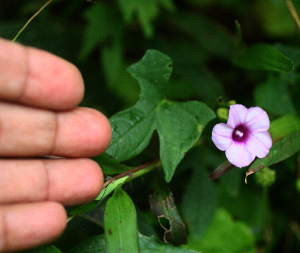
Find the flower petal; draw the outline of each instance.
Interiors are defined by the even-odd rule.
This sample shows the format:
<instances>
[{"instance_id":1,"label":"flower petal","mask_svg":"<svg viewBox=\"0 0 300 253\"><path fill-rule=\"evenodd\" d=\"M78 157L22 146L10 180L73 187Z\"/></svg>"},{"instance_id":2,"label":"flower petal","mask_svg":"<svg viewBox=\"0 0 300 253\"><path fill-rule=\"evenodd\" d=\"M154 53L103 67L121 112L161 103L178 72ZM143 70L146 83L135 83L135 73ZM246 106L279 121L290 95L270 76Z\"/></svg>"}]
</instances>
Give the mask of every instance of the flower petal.
<instances>
[{"instance_id":1,"label":"flower petal","mask_svg":"<svg viewBox=\"0 0 300 253\"><path fill-rule=\"evenodd\" d=\"M225 151L228 148L232 141L232 133L233 129L227 125L223 123L222 123L215 125L212 131L212 140L219 150Z\"/></svg>"},{"instance_id":2,"label":"flower petal","mask_svg":"<svg viewBox=\"0 0 300 253\"><path fill-rule=\"evenodd\" d=\"M270 126L270 122L269 118L267 114L264 110L259 107L251 107L253 108L249 108L246 116L246 120L245 122L251 131L256 132L264 132L268 130Z\"/></svg>"},{"instance_id":3,"label":"flower petal","mask_svg":"<svg viewBox=\"0 0 300 253\"><path fill-rule=\"evenodd\" d=\"M245 123L245 121L248 109L244 106L239 104L235 104L230 106L229 115L227 123L230 127L234 128L241 124Z\"/></svg>"},{"instance_id":4,"label":"flower petal","mask_svg":"<svg viewBox=\"0 0 300 253\"><path fill-rule=\"evenodd\" d=\"M244 167L249 165L255 158L255 153L246 145L244 143L232 142L232 143L226 151L226 156L229 162L236 166L237 167Z\"/></svg>"},{"instance_id":5,"label":"flower petal","mask_svg":"<svg viewBox=\"0 0 300 253\"><path fill-rule=\"evenodd\" d=\"M251 149L252 149L257 157L261 158L265 157L269 152L270 147L271 149L272 143L272 139L269 133L267 132L259 132L251 135L247 141L246 145Z\"/></svg>"}]
</instances>

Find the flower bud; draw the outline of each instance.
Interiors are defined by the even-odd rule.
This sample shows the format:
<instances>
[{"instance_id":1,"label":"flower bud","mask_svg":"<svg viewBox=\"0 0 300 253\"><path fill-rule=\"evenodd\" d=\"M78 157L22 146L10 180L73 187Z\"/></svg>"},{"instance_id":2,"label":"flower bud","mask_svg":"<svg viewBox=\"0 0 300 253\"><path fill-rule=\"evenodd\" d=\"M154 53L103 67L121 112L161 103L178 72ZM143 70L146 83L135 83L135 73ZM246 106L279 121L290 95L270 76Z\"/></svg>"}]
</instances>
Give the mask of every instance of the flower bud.
<instances>
[{"instance_id":1,"label":"flower bud","mask_svg":"<svg viewBox=\"0 0 300 253\"><path fill-rule=\"evenodd\" d=\"M276 177L276 173L275 171L270 169L269 167L266 167L261 170L255 173L256 181L263 186L268 186L272 185L275 181Z\"/></svg>"},{"instance_id":2,"label":"flower bud","mask_svg":"<svg viewBox=\"0 0 300 253\"><path fill-rule=\"evenodd\" d=\"M228 102L228 106L235 105L236 103L236 101L235 100L231 100L229 101Z\"/></svg>"},{"instance_id":3,"label":"flower bud","mask_svg":"<svg viewBox=\"0 0 300 253\"><path fill-rule=\"evenodd\" d=\"M228 120L229 113L229 109L225 108L218 108L217 111L217 117L222 121L227 122Z\"/></svg>"}]
</instances>

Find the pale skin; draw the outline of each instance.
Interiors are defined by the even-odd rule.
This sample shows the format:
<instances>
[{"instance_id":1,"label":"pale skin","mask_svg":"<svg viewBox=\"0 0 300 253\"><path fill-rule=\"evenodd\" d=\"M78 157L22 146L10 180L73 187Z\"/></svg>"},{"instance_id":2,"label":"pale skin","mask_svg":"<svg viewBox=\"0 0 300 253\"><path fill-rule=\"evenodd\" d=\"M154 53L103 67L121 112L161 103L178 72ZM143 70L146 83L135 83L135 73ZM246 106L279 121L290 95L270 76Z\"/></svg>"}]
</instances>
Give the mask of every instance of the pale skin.
<instances>
[{"instance_id":1,"label":"pale skin","mask_svg":"<svg viewBox=\"0 0 300 253\"><path fill-rule=\"evenodd\" d=\"M64 207L91 202L99 194L103 185L103 174L98 164L89 158L103 153L108 146L111 139L111 127L109 122L103 114L93 109L78 107L84 92L84 86L81 74L75 66L68 62L47 52L0 39L0 252L16 251L44 244L53 240L59 236L66 227L67 217ZM65 158L44 159L45 156L57 156Z\"/></svg>"}]
</instances>

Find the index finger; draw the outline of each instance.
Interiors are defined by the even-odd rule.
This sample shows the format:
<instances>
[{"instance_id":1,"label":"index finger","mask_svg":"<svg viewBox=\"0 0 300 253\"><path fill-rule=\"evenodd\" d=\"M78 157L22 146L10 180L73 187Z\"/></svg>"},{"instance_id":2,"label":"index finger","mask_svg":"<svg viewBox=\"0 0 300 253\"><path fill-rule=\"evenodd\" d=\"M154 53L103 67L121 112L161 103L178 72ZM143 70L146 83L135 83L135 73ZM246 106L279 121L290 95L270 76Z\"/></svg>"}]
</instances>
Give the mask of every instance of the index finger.
<instances>
[{"instance_id":1,"label":"index finger","mask_svg":"<svg viewBox=\"0 0 300 253\"><path fill-rule=\"evenodd\" d=\"M83 96L84 90L83 80L81 74L75 66L65 60L45 51L13 43L0 38L0 99L43 108L57 110L65 110L74 108L79 104Z\"/></svg>"}]
</instances>

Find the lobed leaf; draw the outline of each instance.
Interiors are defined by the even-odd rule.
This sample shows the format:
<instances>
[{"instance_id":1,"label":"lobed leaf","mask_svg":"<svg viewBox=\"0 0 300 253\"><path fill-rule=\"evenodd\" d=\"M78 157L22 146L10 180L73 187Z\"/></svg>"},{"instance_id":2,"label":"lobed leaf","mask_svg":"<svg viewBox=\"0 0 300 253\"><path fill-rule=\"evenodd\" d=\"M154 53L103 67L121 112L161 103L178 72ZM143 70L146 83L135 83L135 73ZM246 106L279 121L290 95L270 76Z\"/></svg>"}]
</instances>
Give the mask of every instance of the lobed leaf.
<instances>
[{"instance_id":1,"label":"lobed leaf","mask_svg":"<svg viewBox=\"0 0 300 253\"><path fill-rule=\"evenodd\" d=\"M171 180L177 166L182 159L184 155L194 144L200 136L206 124L215 117L214 112L206 105L197 101L181 102L172 102L165 99L165 92L166 84L171 75L172 69L172 62L169 57L156 50L148 50L140 62L133 65L128 69L132 76L138 81L141 88L140 100L132 107L113 115L110 119L113 131L113 137L107 153L120 161L128 160L141 152L148 144L151 138L153 131L157 130L160 142L160 155L167 183Z\"/></svg>"}]
</instances>

